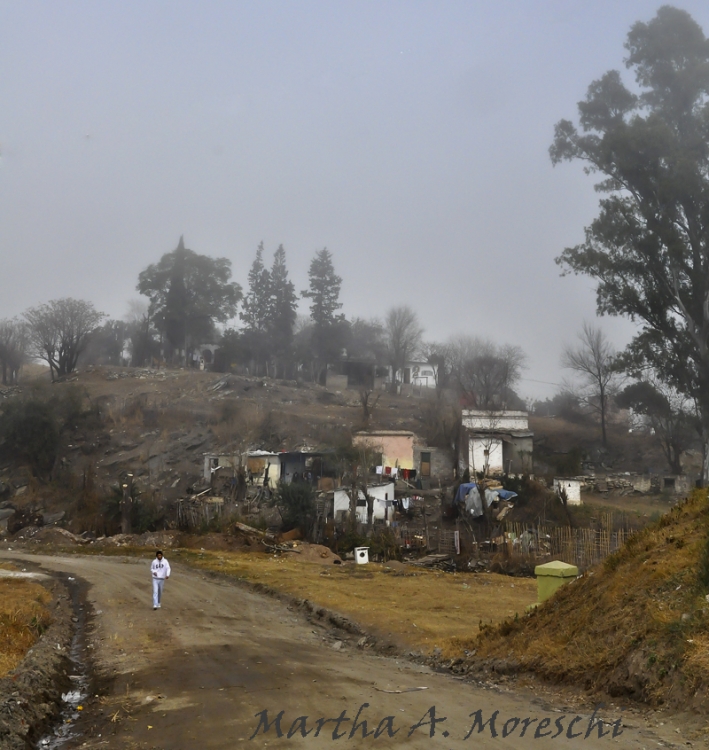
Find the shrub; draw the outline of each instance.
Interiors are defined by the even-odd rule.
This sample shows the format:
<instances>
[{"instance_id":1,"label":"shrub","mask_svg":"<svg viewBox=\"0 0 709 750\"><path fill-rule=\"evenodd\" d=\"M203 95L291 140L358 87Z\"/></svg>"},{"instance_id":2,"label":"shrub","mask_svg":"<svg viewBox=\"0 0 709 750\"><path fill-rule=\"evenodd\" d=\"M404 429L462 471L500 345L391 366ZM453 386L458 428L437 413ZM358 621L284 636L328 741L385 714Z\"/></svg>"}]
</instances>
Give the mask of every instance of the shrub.
<instances>
[{"instance_id":1,"label":"shrub","mask_svg":"<svg viewBox=\"0 0 709 750\"><path fill-rule=\"evenodd\" d=\"M289 484L279 482L271 503L278 508L283 524L283 530L287 531L297 528L305 538L310 538L316 515L316 508L315 495L312 487L308 484L297 482Z\"/></svg>"},{"instance_id":2,"label":"shrub","mask_svg":"<svg viewBox=\"0 0 709 750\"><path fill-rule=\"evenodd\" d=\"M12 401L6 405L0 418L0 435L4 441L5 450L16 459L27 461L35 473L49 475L54 464L59 446L59 431L53 408L49 403L35 399L24 401Z\"/></svg>"}]
</instances>

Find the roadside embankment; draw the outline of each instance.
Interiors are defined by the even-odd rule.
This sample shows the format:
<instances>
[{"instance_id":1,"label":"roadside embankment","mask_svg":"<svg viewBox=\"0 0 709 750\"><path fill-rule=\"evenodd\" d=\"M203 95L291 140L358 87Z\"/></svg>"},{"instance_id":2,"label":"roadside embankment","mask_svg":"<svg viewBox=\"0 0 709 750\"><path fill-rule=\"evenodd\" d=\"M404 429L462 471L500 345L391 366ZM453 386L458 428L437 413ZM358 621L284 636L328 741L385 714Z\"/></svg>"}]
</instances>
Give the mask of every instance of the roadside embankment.
<instances>
[{"instance_id":1,"label":"roadside embankment","mask_svg":"<svg viewBox=\"0 0 709 750\"><path fill-rule=\"evenodd\" d=\"M0 617L2 637L0 644L0 665L4 665L0 679L0 746L5 750L28 750L40 733L60 712L63 691L67 689L68 679L69 654L73 633L72 610L69 595L63 585L47 576L34 580L15 577L0 577Z\"/></svg>"},{"instance_id":2,"label":"roadside embankment","mask_svg":"<svg viewBox=\"0 0 709 750\"><path fill-rule=\"evenodd\" d=\"M529 615L506 621L483 632L469 643L470 657L466 660L468 668L495 674L532 673L548 681L576 685L589 690L602 690L613 697L638 700L648 704L703 711L709 706L709 501L705 490L699 491L652 525L631 537L624 547L606 559L604 563L563 588Z\"/></svg>"}]
</instances>

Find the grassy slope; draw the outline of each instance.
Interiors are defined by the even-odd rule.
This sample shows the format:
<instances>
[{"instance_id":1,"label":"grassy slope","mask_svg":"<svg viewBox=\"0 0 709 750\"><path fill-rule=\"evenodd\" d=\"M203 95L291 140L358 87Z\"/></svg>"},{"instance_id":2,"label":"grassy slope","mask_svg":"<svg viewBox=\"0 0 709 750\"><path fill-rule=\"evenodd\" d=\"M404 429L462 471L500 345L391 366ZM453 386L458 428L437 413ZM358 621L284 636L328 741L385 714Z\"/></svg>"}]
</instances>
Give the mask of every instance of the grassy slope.
<instances>
[{"instance_id":1,"label":"grassy slope","mask_svg":"<svg viewBox=\"0 0 709 750\"><path fill-rule=\"evenodd\" d=\"M478 632L480 621L496 623L525 609L536 597L536 583L529 579L512 579L503 575L451 574L434 571L405 569L388 572L385 566L377 564L362 566L327 566L299 561L296 556L271 557L245 553L197 553L181 551L180 557L194 565L241 577L311 601L345 615L372 631L391 638L406 646L419 649L425 653L439 646L444 657L462 656L461 640L467 640Z\"/></svg>"},{"instance_id":2,"label":"grassy slope","mask_svg":"<svg viewBox=\"0 0 709 750\"><path fill-rule=\"evenodd\" d=\"M50 623L50 616L46 606L52 597L45 588L38 584L19 579L0 578L0 678L14 669Z\"/></svg>"},{"instance_id":3,"label":"grassy slope","mask_svg":"<svg viewBox=\"0 0 709 750\"><path fill-rule=\"evenodd\" d=\"M588 688L604 690L615 696L629 696L649 702L704 706L709 702L709 567L709 502L706 491L697 492L686 502L632 538L626 546L593 571L565 587L530 615L484 630L476 644L475 664L499 669L512 667L536 673L551 680L581 684Z\"/></svg>"}]
</instances>

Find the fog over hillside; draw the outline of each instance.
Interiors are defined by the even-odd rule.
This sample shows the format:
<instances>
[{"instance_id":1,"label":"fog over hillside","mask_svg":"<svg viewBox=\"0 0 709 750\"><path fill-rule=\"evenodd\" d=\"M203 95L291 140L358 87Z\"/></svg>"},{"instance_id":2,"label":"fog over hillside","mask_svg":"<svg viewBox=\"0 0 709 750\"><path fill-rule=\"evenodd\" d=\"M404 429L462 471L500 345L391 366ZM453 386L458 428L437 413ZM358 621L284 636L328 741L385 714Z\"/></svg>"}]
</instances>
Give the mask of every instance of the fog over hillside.
<instances>
[{"instance_id":1,"label":"fog over hillside","mask_svg":"<svg viewBox=\"0 0 709 750\"><path fill-rule=\"evenodd\" d=\"M124 317L141 271L176 246L181 234L196 253L231 259L234 279L243 286L259 241L271 252L282 242L296 291L306 288L308 265L315 251L327 246L343 281L341 299L347 317L383 316L392 305L414 307L429 341L466 333L521 347L530 359L519 388L523 396L549 397L560 380L560 351L596 313L593 285L589 278L561 277L553 259L565 248L583 240L583 229L597 213L598 194L578 163L552 168L548 153L557 120L573 117L589 83L607 70L622 67L623 43L631 24L656 13L657 2L506 2L493 3L320 2L164 3L5 3L0 6L0 253L0 319L19 315L28 307L61 297L86 299L113 318ZM630 338L631 325L613 318L602 325L618 348ZM696 0L681 4L704 29L709 28L709 6Z\"/></svg>"}]
</instances>

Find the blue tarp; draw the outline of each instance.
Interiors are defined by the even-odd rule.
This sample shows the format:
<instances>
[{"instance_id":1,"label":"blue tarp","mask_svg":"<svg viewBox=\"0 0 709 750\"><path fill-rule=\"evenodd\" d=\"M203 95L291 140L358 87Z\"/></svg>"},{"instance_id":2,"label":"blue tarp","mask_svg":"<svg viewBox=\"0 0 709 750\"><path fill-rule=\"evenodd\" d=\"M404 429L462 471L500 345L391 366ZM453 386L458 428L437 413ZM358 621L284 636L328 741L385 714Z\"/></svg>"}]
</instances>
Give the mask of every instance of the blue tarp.
<instances>
[{"instance_id":1,"label":"blue tarp","mask_svg":"<svg viewBox=\"0 0 709 750\"><path fill-rule=\"evenodd\" d=\"M465 498L472 487L476 487L476 483L464 483L459 486L457 493L455 497L454 503L459 503L464 502Z\"/></svg>"},{"instance_id":2,"label":"blue tarp","mask_svg":"<svg viewBox=\"0 0 709 750\"><path fill-rule=\"evenodd\" d=\"M474 517L479 517L483 515L483 503L476 483L464 483L459 486L454 501L455 504L464 504L465 508L465 513ZM488 507L498 499L507 500L517 497L517 493L503 489L492 489L487 488L484 493L484 503Z\"/></svg>"},{"instance_id":3,"label":"blue tarp","mask_svg":"<svg viewBox=\"0 0 709 750\"><path fill-rule=\"evenodd\" d=\"M460 485L456 494L454 501L454 503L463 503L466 497L472 488L477 487L476 483L465 483ZM518 496L517 493L503 489L495 490L486 490L486 494L490 492L496 493L500 499L506 500L510 500Z\"/></svg>"}]
</instances>

